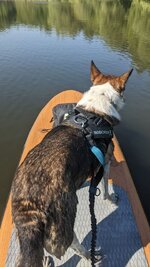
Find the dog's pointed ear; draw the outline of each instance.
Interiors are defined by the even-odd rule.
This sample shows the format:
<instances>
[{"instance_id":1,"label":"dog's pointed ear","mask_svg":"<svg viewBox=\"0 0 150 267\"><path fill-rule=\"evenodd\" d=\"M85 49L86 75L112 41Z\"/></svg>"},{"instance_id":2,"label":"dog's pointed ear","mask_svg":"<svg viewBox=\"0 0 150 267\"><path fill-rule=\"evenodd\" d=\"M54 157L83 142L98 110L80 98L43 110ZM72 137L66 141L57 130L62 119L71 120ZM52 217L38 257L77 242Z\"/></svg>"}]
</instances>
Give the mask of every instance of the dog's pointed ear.
<instances>
[{"instance_id":1,"label":"dog's pointed ear","mask_svg":"<svg viewBox=\"0 0 150 267\"><path fill-rule=\"evenodd\" d=\"M130 69L129 71L117 77L112 78L110 81L110 83L113 87L118 93L122 93L125 89L125 85L133 70L134 69Z\"/></svg>"},{"instance_id":2,"label":"dog's pointed ear","mask_svg":"<svg viewBox=\"0 0 150 267\"><path fill-rule=\"evenodd\" d=\"M100 75L102 75L101 71L97 68L92 59L91 64L91 74L90 75L92 83L94 83L94 80Z\"/></svg>"},{"instance_id":3,"label":"dog's pointed ear","mask_svg":"<svg viewBox=\"0 0 150 267\"><path fill-rule=\"evenodd\" d=\"M132 73L133 69L134 68L130 69L129 71L125 73L120 76L119 75L120 86L121 84L120 88L123 88L121 89L125 88L125 85L128 79Z\"/></svg>"}]
</instances>

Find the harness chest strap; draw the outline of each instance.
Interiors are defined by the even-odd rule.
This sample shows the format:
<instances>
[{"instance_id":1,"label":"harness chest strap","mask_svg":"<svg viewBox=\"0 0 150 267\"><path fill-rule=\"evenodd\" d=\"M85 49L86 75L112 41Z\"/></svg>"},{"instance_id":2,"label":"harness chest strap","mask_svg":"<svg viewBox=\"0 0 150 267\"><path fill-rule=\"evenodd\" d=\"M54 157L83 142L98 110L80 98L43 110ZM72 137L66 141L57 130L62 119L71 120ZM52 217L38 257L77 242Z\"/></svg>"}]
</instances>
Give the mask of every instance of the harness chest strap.
<instances>
[{"instance_id":1,"label":"harness chest strap","mask_svg":"<svg viewBox=\"0 0 150 267\"><path fill-rule=\"evenodd\" d=\"M93 153L98 160L103 167L105 163L105 158L103 152L97 147L93 145L93 146L90 147L91 152Z\"/></svg>"}]
</instances>

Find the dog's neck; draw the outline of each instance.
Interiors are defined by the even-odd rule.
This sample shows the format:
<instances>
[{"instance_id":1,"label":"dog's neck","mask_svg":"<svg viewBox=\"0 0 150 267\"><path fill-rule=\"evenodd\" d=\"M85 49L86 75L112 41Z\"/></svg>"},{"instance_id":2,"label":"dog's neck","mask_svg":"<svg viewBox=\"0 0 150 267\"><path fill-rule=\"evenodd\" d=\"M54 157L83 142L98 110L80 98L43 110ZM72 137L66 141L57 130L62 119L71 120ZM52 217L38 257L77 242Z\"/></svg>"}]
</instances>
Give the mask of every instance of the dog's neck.
<instances>
[{"instance_id":1,"label":"dog's neck","mask_svg":"<svg viewBox=\"0 0 150 267\"><path fill-rule=\"evenodd\" d=\"M93 112L100 115L105 115L113 119L113 118L119 122L121 119L119 114L118 111L123 107L124 103L123 99L118 92L114 90L114 89L108 81L107 83L100 85L93 86L85 93L84 94L81 100L78 102L77 107L80 107L88 111Z\"/></svg>"}]
</instances>

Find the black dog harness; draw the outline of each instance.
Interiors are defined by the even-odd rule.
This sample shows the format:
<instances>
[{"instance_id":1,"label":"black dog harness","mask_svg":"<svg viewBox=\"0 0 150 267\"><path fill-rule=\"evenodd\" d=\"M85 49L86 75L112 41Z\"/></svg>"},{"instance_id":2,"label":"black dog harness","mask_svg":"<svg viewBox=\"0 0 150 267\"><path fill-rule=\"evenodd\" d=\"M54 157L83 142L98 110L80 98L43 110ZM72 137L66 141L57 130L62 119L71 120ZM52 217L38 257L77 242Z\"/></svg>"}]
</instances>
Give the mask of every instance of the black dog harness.
<instances>
[{"instance_id":1,"label":"black dog harness","mask_svg":"<svg viewBox=\"0 0 150 267\"><path fill-rule=\"evenodd\" d=\"M104 116L100 116L94 113L86 111L78 107L74 107L77 105L75 104L60 104L53 108L54 126L56 126L61 124L65 125L69 125L79 129L82 131L88 142L89 147L91 151L95 156L103 167L105 163L105 155L107 151L108 146L113 136L113 129L110 123L111 122L108 122Z\"/></svg>"},{"instance_id":2,"label":"black dog harness","mask_svg":"<svg viewBox=\"0 0 150 267\"><path fill-rule=\"evenodd\" d=\"M95 256L96 238L96 226L97 224L95 215L94 210L95 196L97 196L101 193L97 186L102 178L103 174L104 167L105 161L105 155L107 151L109 143L111 142L113 135L113 130L112 126L108 120L104 116L100 116L94 113L86 111L76 106L76 104L60 104L53 108L54 127L61 124L71 126L80 129L87 140L89 148L98 160L100 164L100 170L95 177L92 177L90 186L89 191L89 196L91 220L92 231L91 250L91 261L92 267L94 267L96 262ZM98 195L97 193L98 190Z\"/></svg>"},{"instance_id":3,"label":"black dog harness","mask_svg":"<svg viewBox=\"0 0 150 267\"><path fill-rule=\"evenodd\" d=\"M107 150L108 145L111 140L113 136L113 130L111 125L101 116L95 114L91 112L86 111L80 108L74 108L74 113L65 120L65 125L68 122L81 130L86 138L88 142L90 149L92 152L96 157L102 166L104 166L105 162L104 158Z\"/></svg>"}]
</instances>

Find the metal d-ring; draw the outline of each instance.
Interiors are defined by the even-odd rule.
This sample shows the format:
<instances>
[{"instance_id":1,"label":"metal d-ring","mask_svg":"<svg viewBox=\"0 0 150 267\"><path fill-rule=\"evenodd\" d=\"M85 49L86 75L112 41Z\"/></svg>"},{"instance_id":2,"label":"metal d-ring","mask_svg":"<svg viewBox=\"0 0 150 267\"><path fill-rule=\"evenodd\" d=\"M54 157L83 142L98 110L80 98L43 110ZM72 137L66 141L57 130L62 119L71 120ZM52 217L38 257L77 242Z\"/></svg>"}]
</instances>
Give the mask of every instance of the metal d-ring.
<instances>
[{"instance_id":1,"label":"metal d-ring","mask_svg":"<svg viewBox=\"0 0 150 267\"><path fill-rule=\"evenodd\" d=\"M101 192L99 188L97 186L95 195L98 196L102 193ZM97 191L98 191L98 192L97 193Z\"/></svg>"},{"instance_id":2,"label":"metal d-ring","mask_svg":"<svg viewBox=\"0 0 150 267\"><path fill-rule=\"evenodd\" d=\"M90 193L91 193L96 196L99 196L101 193L100 189L98 187L90 186L90 190L89 188Z\"/></svg>"},{"instance_id":3,"label":"metal d-ring","mask_svg":"<svg viewBox=\"0 0 150 267\"><path fill-rule=\"evenodd\" d=\"M87 119L86 118L81 116L82 115L76 115L74 119L74 122L81 125L81 126L83 129L85 125L87 121ZM78 119L82 119L82 121L78 121Z\"/></svg>"}]
</instances>

